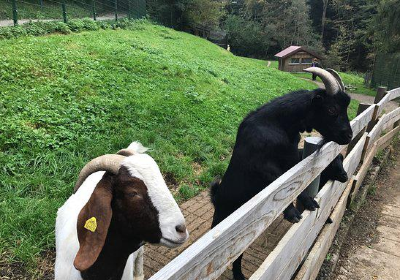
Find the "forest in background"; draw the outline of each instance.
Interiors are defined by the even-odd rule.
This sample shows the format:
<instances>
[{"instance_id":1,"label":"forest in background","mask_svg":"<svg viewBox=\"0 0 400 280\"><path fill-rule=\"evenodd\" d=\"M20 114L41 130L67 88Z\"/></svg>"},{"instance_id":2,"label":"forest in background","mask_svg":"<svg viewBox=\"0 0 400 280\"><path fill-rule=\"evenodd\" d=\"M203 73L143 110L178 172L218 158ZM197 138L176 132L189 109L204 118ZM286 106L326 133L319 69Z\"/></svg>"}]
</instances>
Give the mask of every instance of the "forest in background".
<instances>
[{"instance_id":1,"label":"forest in background","mask_svg":"<svg viewBox=\"0 0 400 280\"><path fill-rule=\"evenodd\" d=\"M161 23L179 30L186 30L192 26L200 26L213 30L221 29L227 32L228 40L232 52L239 55L258 58L270 58L285 47L292 45L302 45L325 55L324 65L346 71L369 71L373 66L376 55L382 53L396 53L400 51L400 0L235 0L231 1L221 0L147 0L148 12L152 18Z\"/></svg>"}]
</instances>

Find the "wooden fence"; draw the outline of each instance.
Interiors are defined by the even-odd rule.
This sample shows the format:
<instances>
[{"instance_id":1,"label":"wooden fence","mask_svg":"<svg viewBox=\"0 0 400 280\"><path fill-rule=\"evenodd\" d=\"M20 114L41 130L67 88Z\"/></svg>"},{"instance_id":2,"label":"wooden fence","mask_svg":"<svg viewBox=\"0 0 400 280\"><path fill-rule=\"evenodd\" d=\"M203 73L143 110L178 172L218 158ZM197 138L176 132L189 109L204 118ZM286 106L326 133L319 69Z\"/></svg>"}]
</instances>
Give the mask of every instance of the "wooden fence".
<instances>
[{"instance_id":1,"label":"wooden fence","mask_svg":"<svg viewBox=\"0 0 400 280\"><path fill-rule=\"evenodd\" d=\"M385 104L394 99L400 97L400 88L389 91L379 90L374 104L367 106L360 104L360 114L351 122L354 138L349 148L330 142L323 147L319 153L315 153L306 158L285 173L214 228L208 232L152 277L151 280L204 279L217 279L233 261L250 246L253 242L283 211L330 163L343 150L348 149L344 163L344 167L350 178L349 182L343 183L330 181L321 189L316 198L321 208L316 211L305 211L300 222L293 225L250 279L254 280L263 279L315 279L338 228L348 202L353 200L359 188L376 153L387 146L399 130L400 108L380 116L384 110ZM333 223L324 225L328 217L332 217ZM386 134L380 136L385 130Z\"/></svg>"}]
</instances>

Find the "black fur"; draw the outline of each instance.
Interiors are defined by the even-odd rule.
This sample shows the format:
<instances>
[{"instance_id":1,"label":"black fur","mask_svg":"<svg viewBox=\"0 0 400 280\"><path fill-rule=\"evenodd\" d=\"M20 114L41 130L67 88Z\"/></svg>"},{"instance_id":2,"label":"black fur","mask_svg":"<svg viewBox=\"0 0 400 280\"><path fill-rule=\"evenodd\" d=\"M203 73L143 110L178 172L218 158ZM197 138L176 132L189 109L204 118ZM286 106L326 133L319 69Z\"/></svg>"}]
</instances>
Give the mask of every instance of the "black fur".
<instances>
[{"instance_id":1,"label":"black fur","mask_svg":"<svg viewBox=\"0 0 400 280\"><path fill-rule=\"evenodd\" d=\"M298 145L300 138L300 132L309 131L316 129L322 134L326 141L334 141L340 144L346 144L350 142L352 133L347 114L347 108L351 98L342 91L333 96L326 94L325 90L318 89L313 91L301 91L293 92L276 99L252 112L243 120L238 129L236 141L230 163L220 183L214 183L211 189L211 199L215 208L212 227L216 225L298 162ZM298 222L301 218L300 212L291 204L284 212L285 218L293 222ZM235 279L244 279L241 269L241 256L233 263L233 271ZM310 210L314 210L319 205L311 198Z\"/></svg>"},{"instance_id":2,"label":"black fur","mask_svg":"<svg viewBox=\"0 0 400 280\"><path fill-rule=\"evenodd\" d=\"M319 188L320 189L329 181L327 180L331 180L335 181L336 180L342 183L346 182L348 180L348 176L346 171L344 170L343 165L343 159L344 159L342 154L339 154L324 170L321 174Z\"/></svg>"}]
</instances>

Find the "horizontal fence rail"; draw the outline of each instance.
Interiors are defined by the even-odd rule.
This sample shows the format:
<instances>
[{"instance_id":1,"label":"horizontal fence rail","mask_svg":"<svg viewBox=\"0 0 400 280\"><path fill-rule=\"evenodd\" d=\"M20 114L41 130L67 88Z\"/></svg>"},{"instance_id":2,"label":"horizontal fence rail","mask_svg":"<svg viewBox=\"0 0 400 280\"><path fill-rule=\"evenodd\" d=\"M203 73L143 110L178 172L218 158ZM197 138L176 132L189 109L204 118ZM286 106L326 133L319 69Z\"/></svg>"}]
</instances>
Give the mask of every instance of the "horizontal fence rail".
<instances>
[{"instance_id":1,"label":"horizontal fence rail","mask_svg":"<svg viewBox=\"0 0 400 280\"><path fill-rule=\"evenodd\" d=\"M300 222L293 225L250 279L254 280L265 279L290 279L298 271L295 279L315 279L327 251L338 228L347 203L356 193L377 150L387 146L399 130L400 108L385 114L379 118L385 104L394 99L400 97L400 88L385 93L382 97L359 114L351 123L354 138L352 147L348 152L344 162L344 167L351 181L344 183L330 181L321 189L316 198L320 206L315 212L305 211ZM320 151L314 153L300 162L277 179L219 224L204 235L163 268L150 278L151 280L184 279L217 279L234 260L250 246L253 242L314 179L320 174L339 153L347 148L331 142L322 147ZM333 219L333 224L325 225L326 220L330 215ZM382 132L395 125L393 129L380 138ZM364 132L370 124L375 124L369 132ZM353 176L360 163L361 165L357 174Z\"/></svg>"}]
</instances>

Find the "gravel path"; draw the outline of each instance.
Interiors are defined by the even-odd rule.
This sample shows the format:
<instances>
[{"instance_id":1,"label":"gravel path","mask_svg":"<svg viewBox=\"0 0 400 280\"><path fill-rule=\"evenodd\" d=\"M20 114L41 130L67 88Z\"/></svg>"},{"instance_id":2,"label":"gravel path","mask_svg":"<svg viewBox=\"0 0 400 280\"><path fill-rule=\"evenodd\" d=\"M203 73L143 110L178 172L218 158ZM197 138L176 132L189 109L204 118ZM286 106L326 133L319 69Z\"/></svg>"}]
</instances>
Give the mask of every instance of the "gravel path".
<instances>
[{"instance_id":1,"label":"gravel path","mask_svg":"<svg viewBox=\"0 0 400 280\"><path fill-rule=\"evenodd\" d=\"M395 159L389 168L384 169L383 174L378 177L375 194L370 195L358 213L350 230L345 242L342 247L344 250L340 253L340 257L337 268L333 274L333 280L396 280L400 279L400 254L399 250L400 246L400 162L399 151L394 155Z\"/></svg>"}]
</instances>

